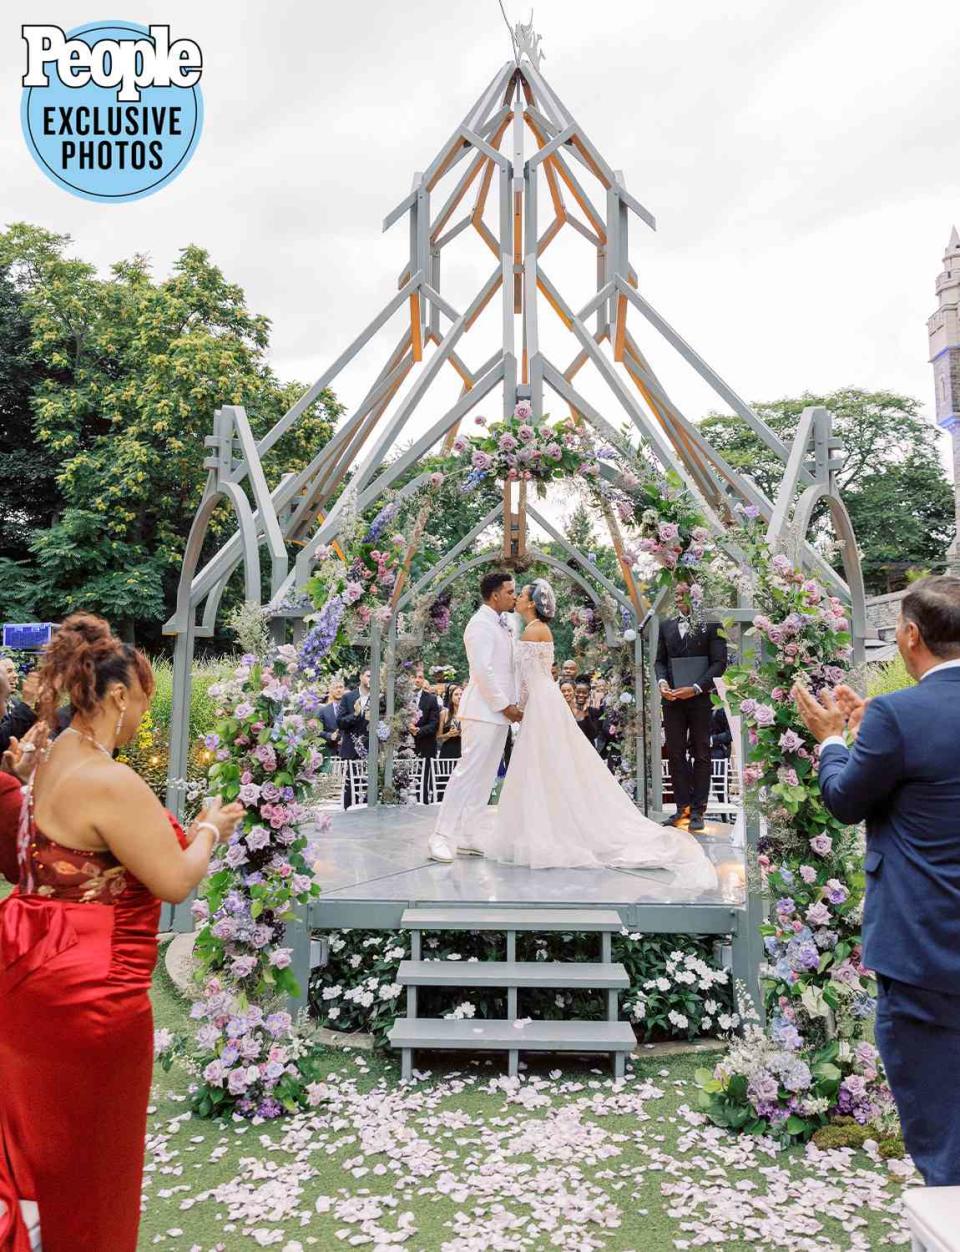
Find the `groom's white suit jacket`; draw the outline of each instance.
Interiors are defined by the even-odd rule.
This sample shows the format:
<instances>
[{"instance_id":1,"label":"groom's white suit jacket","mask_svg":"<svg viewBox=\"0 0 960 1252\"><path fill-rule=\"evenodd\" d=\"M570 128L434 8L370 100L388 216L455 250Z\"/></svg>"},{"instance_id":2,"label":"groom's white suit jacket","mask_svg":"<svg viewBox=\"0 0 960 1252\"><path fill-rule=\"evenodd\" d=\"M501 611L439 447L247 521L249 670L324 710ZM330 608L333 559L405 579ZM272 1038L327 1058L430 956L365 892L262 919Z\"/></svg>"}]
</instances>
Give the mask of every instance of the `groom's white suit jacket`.
<instances>
[{"instance_id":1,"label":"groom's white suit jacket","mask_svg":"<svg viewBox=\"0 0 960 1252\"><path fill-rule=\"evenodd\" d=\"M463 719L499 724L508 722L501 710L517 701L517 690L512 633L492 608L484 604L470 619L464 632L464 643L469 663L469 681L462 694L458 716Z\"/></svg>"}]
</instances>

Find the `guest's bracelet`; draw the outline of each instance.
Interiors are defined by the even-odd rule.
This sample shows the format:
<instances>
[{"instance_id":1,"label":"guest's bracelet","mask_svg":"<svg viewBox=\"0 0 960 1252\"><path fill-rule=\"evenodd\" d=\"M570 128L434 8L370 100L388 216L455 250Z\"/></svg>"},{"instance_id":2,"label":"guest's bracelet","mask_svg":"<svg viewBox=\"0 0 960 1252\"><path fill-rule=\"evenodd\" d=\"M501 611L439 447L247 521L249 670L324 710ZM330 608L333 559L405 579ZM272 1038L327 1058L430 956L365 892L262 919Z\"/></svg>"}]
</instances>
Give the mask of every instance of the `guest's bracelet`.
<instances>
[{"instance_id":1,"label":"guest's bracelet","mask_svg":"<svg viewBox=\"0 0 960 1252\"><path fill-rule=\"evenodd\" d=\"M204 821L197 821L195 824L198 834L201 830L206 829L212 832L214 837L212 846L216 846L220 838L220 833L218 829L212 822Z\"/></svg>"}]
</instances>

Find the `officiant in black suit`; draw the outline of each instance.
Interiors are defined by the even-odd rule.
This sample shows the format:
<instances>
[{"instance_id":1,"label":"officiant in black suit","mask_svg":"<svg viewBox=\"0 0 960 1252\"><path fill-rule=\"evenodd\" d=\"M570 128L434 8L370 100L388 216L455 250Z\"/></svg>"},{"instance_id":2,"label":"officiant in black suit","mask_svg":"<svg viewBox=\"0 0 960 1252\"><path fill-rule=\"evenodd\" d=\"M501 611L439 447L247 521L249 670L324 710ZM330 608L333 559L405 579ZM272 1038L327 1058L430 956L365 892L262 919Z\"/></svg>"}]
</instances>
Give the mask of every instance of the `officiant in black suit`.
<instances>
[{"instance_id":1,"label":"officiant in black suit","mask_svg":"<svg viewBox=\"0 0 960 1252\"><path fill-rule=\"evenodd\" d=\"M710 739L712 707L710 693L714 688L714 679L723 675L727 664L727 646L717 623L694 623L691 619L690 585L679 581L675 586L676 617L661 620L655 670L663 702L663 720L672 786L677 807L676 813L666 824L679 826L689 820L689 831L704 831L704 815L708 800L711 775L711 748Z\"/></svg>"}]
</instances>

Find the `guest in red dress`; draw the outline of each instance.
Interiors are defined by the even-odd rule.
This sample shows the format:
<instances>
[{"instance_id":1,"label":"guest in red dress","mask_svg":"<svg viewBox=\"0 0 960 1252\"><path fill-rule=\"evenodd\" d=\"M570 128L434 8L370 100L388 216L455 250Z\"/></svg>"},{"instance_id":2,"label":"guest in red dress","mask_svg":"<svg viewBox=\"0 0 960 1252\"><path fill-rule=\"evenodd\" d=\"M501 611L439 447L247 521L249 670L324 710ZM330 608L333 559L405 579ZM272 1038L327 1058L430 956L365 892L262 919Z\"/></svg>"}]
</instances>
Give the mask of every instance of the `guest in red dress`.
<instances>
[{"instance_id":1,"label":"guest in red dress","mask_svg":"<svg viewBox=\"0 0 960 1252\"><path fill-rule=\"evenodd\" d=\"M46 651L40 672L42 717L51 725L56 705L69 698L75 715L36 769L22 806L17 836L18 888L0 907L0 1193L38 1202L43 1252L136 1252L147 1108L153 1061L153 1027L149 991L156 955L160 901L182 902L206 873L213 847L229 838L242 815L242 805L210 806L185 834L135 772L113 760L114 749L132 739L154 688L149 663L141 653L116 639L103 619L79 613L65 620ZM0 1217L0 1250L7 1252L26 1250L24 1226L8 1205L6 1233ZM10 828L0 832L0 846L9 841Z\"/></svg>"}]
</instances>

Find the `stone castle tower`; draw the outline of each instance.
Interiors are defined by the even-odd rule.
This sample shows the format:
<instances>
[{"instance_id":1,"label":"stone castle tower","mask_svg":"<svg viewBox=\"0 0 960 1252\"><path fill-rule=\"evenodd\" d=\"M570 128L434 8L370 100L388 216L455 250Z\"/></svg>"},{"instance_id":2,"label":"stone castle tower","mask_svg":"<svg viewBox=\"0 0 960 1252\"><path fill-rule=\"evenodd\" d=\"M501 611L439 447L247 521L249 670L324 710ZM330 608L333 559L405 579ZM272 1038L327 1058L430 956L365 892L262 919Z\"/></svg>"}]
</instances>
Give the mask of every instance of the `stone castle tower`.
<instances>
[{"instance_id":1,"label":"stone castle tower","mask_svg":"<svg viewBox=\"0 0 960 1252\"><path fill-rule=\"evenodd\" d=\"M937 424L951 434L952 442L957 521L957 533L947 553L948 571L960 575L960 236L954 226L944 256L944 269L935 282L940 308L927 320L930 357L934 370Z\"/></svg>"}]
</instances>

